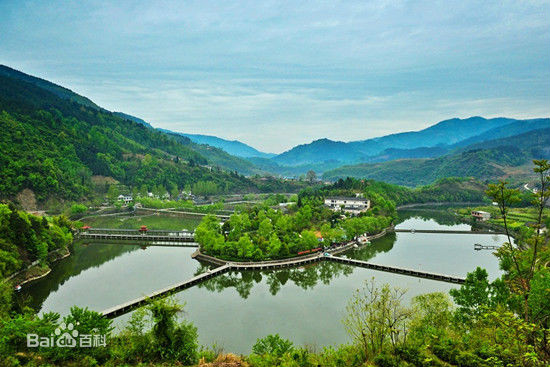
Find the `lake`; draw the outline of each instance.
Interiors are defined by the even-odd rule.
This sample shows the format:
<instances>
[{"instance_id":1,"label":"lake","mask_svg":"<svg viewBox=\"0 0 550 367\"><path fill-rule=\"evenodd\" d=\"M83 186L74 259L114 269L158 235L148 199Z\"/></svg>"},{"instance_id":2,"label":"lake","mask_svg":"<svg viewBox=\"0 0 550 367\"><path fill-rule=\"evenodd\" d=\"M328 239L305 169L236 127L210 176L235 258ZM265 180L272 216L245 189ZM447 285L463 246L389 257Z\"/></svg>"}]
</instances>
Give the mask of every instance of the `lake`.
<instances>
[{"instance_id":1,"label":"lake","mask_svg":"<svg viewBox=\"0 0 550 367\"><path fill-rule=\"evenodd\" d=\"M257 338L277 333L297 344L319 349L325 346L345 343L349 341L341 321L345 314L346 305L355 290L362 286L363 282L372 278L380 285L388 283L392 286L408 289L407 300L419 294L439 291L446 292L457 285L326 262L300 268L272 271L245 271L228 273L176 294L174 299L185 304L185 316L198 327L200 343L204 345L216 344L228 351L248 354ZM56 263L48 276L24 287L20 297L32 297L32 306L43 312L54 311L65 315L73 304L100 311L186 279L209 268L190 258L193 248L149 247L143 249L139 246L122 244L92 244L74 243L73 255ZM345 256L381 264L398 266L463 277L477 266L485 267L493 279L500 275L497 260L489 250L474 251L473 244L500 245L505 239L503 235L392 233L362 248L348 251ZM432 229L470 229L469 225L456 223L456 218L436 211L409 211L400 212L402 221L397 228ZM164 224L162 218L155 217L135 218L128 217L91 221L95 227L105 226L131 228L144 224L160 229ZM199 219L166 218L166 229L194 229ZM124 315L114 320L118 328L123 327L130 315Z\"/></svg>"}]
</instances>

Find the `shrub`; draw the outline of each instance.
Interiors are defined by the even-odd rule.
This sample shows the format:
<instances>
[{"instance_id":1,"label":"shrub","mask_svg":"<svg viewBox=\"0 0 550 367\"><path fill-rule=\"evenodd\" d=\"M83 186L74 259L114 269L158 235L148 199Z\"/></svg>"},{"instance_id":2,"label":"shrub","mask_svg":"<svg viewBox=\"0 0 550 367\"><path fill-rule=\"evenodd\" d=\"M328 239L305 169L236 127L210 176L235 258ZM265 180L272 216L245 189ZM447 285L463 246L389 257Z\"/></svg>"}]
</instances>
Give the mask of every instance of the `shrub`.
<instances>
[{"instance_id":1,"label":"shrub","mask_svg":"<svg viewBox=\"0 0 550 367\"><path fill-rule=\"evenodd\" d=\"M483 361L483 360L471 352L463 351L464 352L460 352L456 358L456 364L460 367L474 367L481 366Z\"/></svg>"},{"instance_id":2,"label":"shrub","mask_svg":"<svg viewBox=\"0 0 550 367\"><path fill-rule=\"evenodd\" d=\"M259 355L270 354L280 358L286 353L293 351L293 343L286 339L282 338L277 334L273 335L269 335L262 339L258 339L252 348L252 353Z\"/></svg>"},{"instance_id":3,"label":"shrub","mask_svg":"<svg viewBox=\"0 0 550 367\"><path fill-rule=\"evenodd\" d=\"M379 367L398 367L399 365L397 358L389 354L384 353L377 355L374 359L374 363Z\"/></svg>"}]
</instances>

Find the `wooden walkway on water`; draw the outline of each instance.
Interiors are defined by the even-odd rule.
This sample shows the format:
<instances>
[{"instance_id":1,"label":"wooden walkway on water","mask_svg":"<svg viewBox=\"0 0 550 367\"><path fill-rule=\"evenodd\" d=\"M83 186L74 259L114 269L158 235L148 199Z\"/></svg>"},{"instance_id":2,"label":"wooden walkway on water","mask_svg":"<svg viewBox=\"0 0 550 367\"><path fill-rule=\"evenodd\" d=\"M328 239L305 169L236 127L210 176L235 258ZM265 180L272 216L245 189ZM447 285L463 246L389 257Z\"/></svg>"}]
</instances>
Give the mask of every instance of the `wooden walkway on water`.
<instances>
[{"instance_id":1,"label":"wooden walkway on water","mask_svg":"<svg viewBox=\"0 0 550 367\"><path fill-rule=\"evenodd\" d=\"M228 262L202 254L198 250L192 255L195 259L212 263L220 266L205 273L200 274L188 280L125 303L111 308L102 312L103 315L108 318L114 318L131 311L136 308L142 306L151 300L163 297L191 287L216 276L230 271L251 270L271 270L308 265L322 261L330 261L343 264L416 277L459 284L465 283L465 279L442 274L420 271L404 268L375 264L364 261L335 256L321 253L313 255L307 255L299 258L295 258L260 262Z\"/></svg>"},{"instance_id":2,"label":"wooden walkway on water","mask_svg":"<svg viewBox=\"0 0 550 367\"><path fill-rule=\"evenodd\" d=\"M160 298L191 287L214 277L230 271L253 270L274 270L292 267L297 267L324 261L329 261L347 265L404 275L458 284L463 284L466 279L448 275L371 263L364 261L334 255L356 247L356 241L351 241L334 248L329 249L324 253L318 253L286 259L257 262L236 262L228 261L202 254L198 248L191 256L197 260L209 263L219 267L187 280L119 305L113 307L102 312L105 317L114 318L131 311L155 299ZM80 238L111 240L116 239L151 242L157 241L164 242L194 242L193 233L186 231L149 231L145 234L141 234L136 230L89 229L87 232L79 234ZM466 231L396 229L395 232L427 233L492 234L497 232L482 231L478 232ZM368 237L369 240L377 238L386 234L386 230L378 234Z\"/></svg>"},{"instance_id":3,"label":"wooden walkway on water","mask_svg":"<svg viewBox=\"0 0 550 367\"><path fill-rule=\"evenodd\" d=\"M151 300L164 297L176 292L189 288L211 278L229 271L231 269L231 265L225 265L207 272L202 273L187 280L173 285L169 287L156 291L147 295L113 307L102 312L103 316L110 318L114 318L146 304Z\"/></svg>"},{"instance_id":4,"label":"wooden walkway on water","mask_svg":"<svg viewBox=\"0 0 550 367\"><path fill-rule=\"evenodd\" d=\"M414 229L394 229L394 232L401 233L430 233L453 234L503 234L503 232L499 232L487 230L471 231L473 230L434 230Z\"/></svg>"},{"instance_id":5,"label":"wooden walkway on water","mask_svg":"<svg viewBox=\"0 0 550 367\"><path fill-rule=\"evenodd\" d=\"M180 246L185 247L199 247L194 241L194 233L189 231L159 230L149 230L146 232L140 232L139 230L131 229L118 229L92 228L79 233L78 236L79 239L85 239L101 241L121 241L144 242L153 245Z\"/></svg>"},{"instance_id":6,"label":"wooden walkway on water","mask_svg":"<svg viewBox=\"0 0 550 367\"><path fill-rule=\"evenodd\" d=\"M99 241L122 241L145 242L150 245L167 246L198 247L194 240L194 233L189 231L157 230L149 230L145 233L135 229L119 229L97 228L91 228L78 234L78 238ZM434 233L457 234L501 234L498 232L484 230L480 231L454 230L437 230L393 229L394 232L403 233Z\"/></svg>"}]
</instances>

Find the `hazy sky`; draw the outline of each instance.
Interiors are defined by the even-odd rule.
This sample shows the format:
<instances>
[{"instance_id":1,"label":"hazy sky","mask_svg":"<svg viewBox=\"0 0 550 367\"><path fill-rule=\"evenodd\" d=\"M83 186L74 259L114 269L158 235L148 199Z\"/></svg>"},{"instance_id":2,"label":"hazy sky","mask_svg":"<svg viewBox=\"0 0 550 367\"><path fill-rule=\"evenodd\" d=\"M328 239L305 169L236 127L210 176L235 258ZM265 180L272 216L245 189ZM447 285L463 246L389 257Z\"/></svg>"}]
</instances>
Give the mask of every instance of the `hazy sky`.
<instances>
[{"instance_id":1,"label":"hazy sky","mask_svg":"<svg viewBox=\"0 0 550 367\"><path fill-rule=\"evenodd\" d=\"M90 1L22 1L0 0L0 63L60 84L90 98L102 107L139 116L155 126L182 132L209 134L242 141L264 151L280 152L295 145L326 137L337 140L358 140L400 131L421 129L443 119L476 115L526 118L550 116L550 1L315 1Z\"/></svg>"}]
</instances>

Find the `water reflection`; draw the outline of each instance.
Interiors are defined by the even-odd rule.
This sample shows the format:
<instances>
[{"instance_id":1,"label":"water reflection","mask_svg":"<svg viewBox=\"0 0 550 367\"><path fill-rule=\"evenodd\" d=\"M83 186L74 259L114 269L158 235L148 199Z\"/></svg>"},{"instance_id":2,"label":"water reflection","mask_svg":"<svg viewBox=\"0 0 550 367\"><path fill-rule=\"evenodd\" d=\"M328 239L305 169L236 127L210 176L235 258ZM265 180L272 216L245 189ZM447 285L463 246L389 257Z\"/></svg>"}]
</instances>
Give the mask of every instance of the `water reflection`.
<instances>
[{"instance_id":1,"label":"water reflection","mask_svg":"<svg viewBox=\"0 0 550 367\"><path fill-rule=\"evenodd\" d=\"M229 288L234 288L241 298L245 299L249 296L254 285L264 282L268 285L269 293L274 296L290 281L291 282L304 290L312 289L319 284L323 284L328 285L332 279L350 275L355 270L351 267L336 263L322 262L314 264L310 264L304 267L275 270L257 271L233 271L218 276L206 282L199 284L198 287L213 292L221 292ZM195 276L209 269L207 265L203 265L197 271Z\"/></svg>"},{"instance_id":2,"label":"water reflection","mask_svg":"<svg viewBox=\"0 0 550 367\"><path fill-rule=\"evenodd\" d=\"M460 217L454 213L451 209L442 210L441 208L437 209L431 208L418 208L416 209L409 209L399 210L398 214L398 218L395 224L399 224L407 221L411 219L421 220L425 222L434 222L440 225L449 226L454 226L463 224Z\"/></svg>"},{"instance_id":3,"label":"water reflection","mask_svg":"<svg viewBox=\"0 0 550 367\"><path fill-rule=\"evenodd\" d=\"M79 276L82 273L91 268L96 268L126 253L139 250L139 246L134 246L116 245L98 242L93 243L75 242L69 247L72 255L53 264L51 272L45 277L34 281L31 286L25 288L25 292L21 293L20 297L25 299L31 307L38 311L47 297L53 292L55 292L70 278Z\"/></svg>"}]
</instances>

